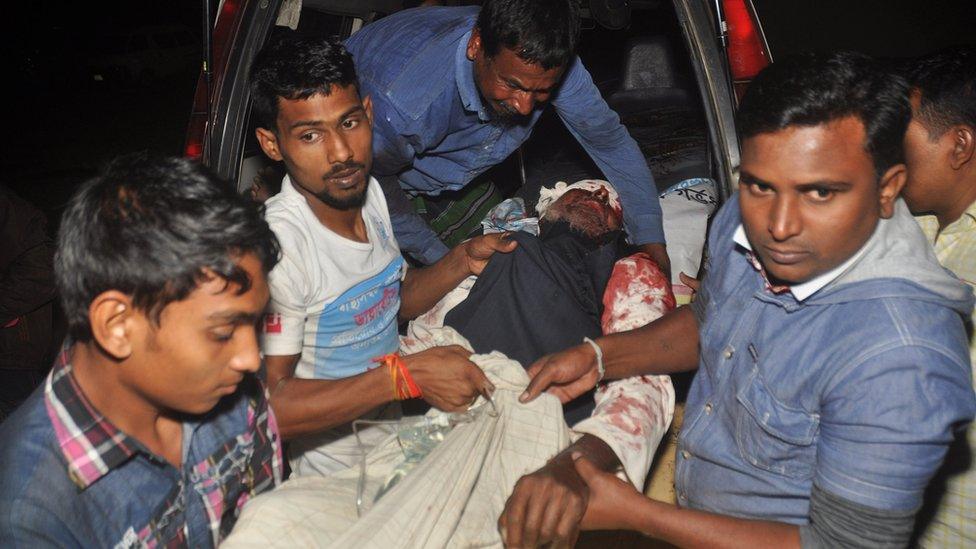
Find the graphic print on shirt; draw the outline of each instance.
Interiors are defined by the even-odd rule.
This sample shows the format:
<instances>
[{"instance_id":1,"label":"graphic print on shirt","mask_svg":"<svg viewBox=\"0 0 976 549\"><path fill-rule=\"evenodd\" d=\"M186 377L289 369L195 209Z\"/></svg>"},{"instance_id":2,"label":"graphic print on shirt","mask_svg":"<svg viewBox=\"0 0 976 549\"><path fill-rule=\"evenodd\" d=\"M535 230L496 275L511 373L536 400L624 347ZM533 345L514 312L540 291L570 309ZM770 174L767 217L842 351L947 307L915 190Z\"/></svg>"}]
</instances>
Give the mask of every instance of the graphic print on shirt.
<instances>
[{"instance_id":1,"label":"graphic print on shirt","mask_svg":"<svg viewBox=\"0 0 976 549\"><path fill-rule=\"evenodd\" d=\"M400 304L399 293L403 259L398 256L381 272L353 286L327 305L320 315L316 332L314 377L320 379L340 379L360 374L370 366L372 358L397 351L398 339L396 319Z\"/></svg>"},{"instance_id":2,"label":"graphic print on shirt","mask_svg":"<svg viewBox=\"0 0 976 549\"><path fill-rule=\"evenodd\" d=\"M375 215L370 215L370 218L372 226L378 235L381 243L386 244L390 239L390 235L382 219Z\"/></svg>"}]
</instances>

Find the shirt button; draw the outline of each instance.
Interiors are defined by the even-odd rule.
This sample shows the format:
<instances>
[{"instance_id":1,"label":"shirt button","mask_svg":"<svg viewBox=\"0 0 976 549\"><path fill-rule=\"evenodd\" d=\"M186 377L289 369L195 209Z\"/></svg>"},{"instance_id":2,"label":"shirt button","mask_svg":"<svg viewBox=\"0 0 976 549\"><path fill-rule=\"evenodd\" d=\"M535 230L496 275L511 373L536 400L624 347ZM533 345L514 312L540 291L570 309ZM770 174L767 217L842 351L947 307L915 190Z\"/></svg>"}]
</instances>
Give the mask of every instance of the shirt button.
<instances>
[{"instance_id":1,"label":"shirt button","mask_svg":"<svg viewBox=\"0 0 976 549\"><path fill-rule=\"evenodd\" d=\"M711 403L707 403L704 408L707 415L710 415L712 411L712 405Z\"/></svg>"},{"instance_id":2,"label":"shirt button","mask_svg":"<svg viewBox=\"0 0 976 549\"><path fill-rule=\"evenodd\" d=\"M734 354L734 349L730 346L726 347L723 353L723 357L728 360L732 358Z\"/></svg>"},{"instance_id":3,"label":"shirt button","mask_svg":"<svg viewBox=\"0 0 976 549\"><path fill-rule=\"evenodd\" d=\"M687 450L683 450L685 451L682 451L682 457L686 460L690 459L691 458L691 454Z\"/></svg>"}]
</instances>

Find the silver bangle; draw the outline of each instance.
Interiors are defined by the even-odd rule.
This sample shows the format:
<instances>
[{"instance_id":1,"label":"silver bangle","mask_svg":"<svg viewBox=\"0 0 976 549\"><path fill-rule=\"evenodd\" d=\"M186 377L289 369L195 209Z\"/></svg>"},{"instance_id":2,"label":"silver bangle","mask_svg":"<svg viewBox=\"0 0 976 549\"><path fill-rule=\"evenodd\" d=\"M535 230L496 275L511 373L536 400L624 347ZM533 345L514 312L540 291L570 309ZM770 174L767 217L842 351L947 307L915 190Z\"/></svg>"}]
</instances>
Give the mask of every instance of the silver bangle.
<instances>
[{"instance_id":1,"label":"silver bangle","mask_svg":"<svg viewBox=\"0 0 976 549\"><path fill-rule=\"evenodd\" d=\"M605 374L605 367L603 363L603 355L601 347L593 340L588 337L584 337L583 340L586 343L590 344L594 350L596 355L598 375L597 382L598 384L604 378Z\"/></svg>"}]
</instances>

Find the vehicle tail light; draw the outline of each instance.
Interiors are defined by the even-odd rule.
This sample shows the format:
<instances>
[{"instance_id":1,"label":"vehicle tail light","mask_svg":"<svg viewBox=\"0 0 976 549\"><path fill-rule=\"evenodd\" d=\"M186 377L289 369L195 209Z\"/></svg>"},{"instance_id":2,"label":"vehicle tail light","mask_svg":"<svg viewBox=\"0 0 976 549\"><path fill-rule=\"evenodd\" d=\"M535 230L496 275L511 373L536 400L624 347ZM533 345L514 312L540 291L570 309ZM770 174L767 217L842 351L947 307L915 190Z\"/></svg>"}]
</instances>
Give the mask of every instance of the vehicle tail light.
<instances>
[{"instance_id":1,"label":"vehicle tail light","mask_svg":"<svg viewBox=\"0 0 976 549\"><path fill-rule=\"evenodd\" d=\"M201 160L203 153L203 145L202 140L193 140L188 137L184 152L185 157L192 160ZM192 127L190 131L193 131Z\"/></svg>"},{"instance_id":2,"label":"vehicle tail light","mask_svg":"<svg viewBox=\"0 0 976 549\"><path fill-rule=\"evenodd\" d=\"M208 87L205 81L205 76L201 71L195 91L191 112L187 128L183 152L185 157L195 160L200 160L203 156L207 125L207 115L208 111L207 104L209 100L208 93Z\"/></svg>"},{"instance_id":3,"label":"vehicle tail light","mask_svg":"<svg viewBox=\"0 0 976 549\"><path fill-rule=\"evenodd\" d=\"M768 52L757 21L748 0L723 0L723 7L728 27L728 56L737 98L741 98L749 82L764 68L772 61Z\"/></svg>"}]
</instances>

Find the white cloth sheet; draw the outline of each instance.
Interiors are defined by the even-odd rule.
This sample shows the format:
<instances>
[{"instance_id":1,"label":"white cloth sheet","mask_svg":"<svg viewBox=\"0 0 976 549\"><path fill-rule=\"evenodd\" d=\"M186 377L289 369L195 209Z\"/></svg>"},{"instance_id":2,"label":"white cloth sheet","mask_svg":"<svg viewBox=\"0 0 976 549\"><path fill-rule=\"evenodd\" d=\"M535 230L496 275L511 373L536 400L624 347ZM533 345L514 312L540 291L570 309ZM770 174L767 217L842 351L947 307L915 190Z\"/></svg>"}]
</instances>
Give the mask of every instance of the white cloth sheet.
<instances>
[{"instance_id":1,"label":"white cloth sheet","mask_svg":"<svg viewBox=\"0 0 976 549\"><path fill-rule=\"evenodd\" d=\"M325 547L394 549L424 547L502 547L496 523L518 478L536 469L569 444L570 436L558 400L547 394L528 404L519 404L517 398L529 381L522 366L497 352L472 357L496 386L492 406L480 398L468 413L474 419L460 424L398 483L357 518L357 491L360 475L357 466L325 477L301 477L287 481L281 487L251 500L245 507L232 533L221 547L228 548ZM394 433L366 455L365 501L369 502L406 457L400 441ZM451 328L430 329L415 329L403 340L404 352L417 352L430 346L458 344L470 348L465 340ZM432 409L426 417L428 421L449 420L452 415Z\"/></svg>"}]
</instances>

